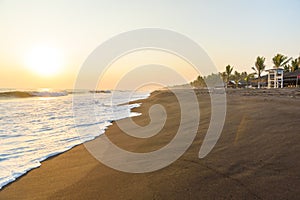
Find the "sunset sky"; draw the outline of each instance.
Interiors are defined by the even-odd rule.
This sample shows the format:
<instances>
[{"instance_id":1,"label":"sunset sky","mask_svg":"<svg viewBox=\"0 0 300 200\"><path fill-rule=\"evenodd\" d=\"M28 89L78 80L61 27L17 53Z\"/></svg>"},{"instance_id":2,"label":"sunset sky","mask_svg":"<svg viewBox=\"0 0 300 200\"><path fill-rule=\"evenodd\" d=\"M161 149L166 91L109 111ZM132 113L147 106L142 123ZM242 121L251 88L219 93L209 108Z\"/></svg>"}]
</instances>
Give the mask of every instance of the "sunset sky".
<instances>
[{"instance_id":1,"label":"sunset sky","mask_svg":"<svg viewBox=\"0 0 300 200\"><path fill-rule=\"evenodd\" d=\"M99 1L65 1L55 0L51 1L29 0L0 0L0 88L41 88L45 87L58 88L72 88L78 72L81 66L89 54L104 41L120 33L134 29L151 27L169 29L185 35L198 43L207 53L221 72L227 64L233 65L236 70L250 72L257 56L262 56L266 57L268 67L272 67L271 58L278 52L294 58L299 56L300 50L300 27L299 23L300 15L300 0L264 0L245 1L233 0L224 1L214 0L197 0L193 1L171 0L157 1L136 0L126 1L121 0ZM181 63L171 56L166 56L166 63L173 63L190 81L197 76L186 63ZM107 80L118 79L112 71ZM111 84L108 80L104 87L110 88ZM153 58L164 55L152 53ZM40 65L45 66L41 70Z\"/></svg>"}]
</instances>

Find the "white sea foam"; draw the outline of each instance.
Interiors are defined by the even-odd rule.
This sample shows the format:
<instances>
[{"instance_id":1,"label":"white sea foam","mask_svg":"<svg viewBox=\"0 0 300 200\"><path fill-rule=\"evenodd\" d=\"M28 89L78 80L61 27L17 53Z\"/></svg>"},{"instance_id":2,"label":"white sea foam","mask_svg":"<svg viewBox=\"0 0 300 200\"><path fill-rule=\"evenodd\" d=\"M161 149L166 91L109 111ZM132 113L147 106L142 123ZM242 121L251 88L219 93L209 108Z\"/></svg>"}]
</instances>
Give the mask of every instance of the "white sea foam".
<instances>
[{"instance_id":1,"label":"white sea foam","mask_svg":"<svg viewBox=\"0 0 300 200\"><path fill-rule=\"evenodd\" d=\"M140 115L137 113L131 113L131 109L140 105L134 104L119 105L129 102L128 96L130 92L116 92L110 93L96 93L98 94L84 93L64 96L65 93L53 93L52 98L13 98L0 100L0 189L7 184L13 181L30 170L40 166L42 161L50 157L66 151L79 144L91 140L104 133L105 129L110 125L112 121L131 116ZM140 99L144 99L148 97L150 93L140 92L132 95L130 99L131 101ZM78 113L86 117L84 120L74 123L74 114L73 109L77 109ZM87 107L93 103L95 109L91 112ZM77 103L74 108L72 103L75 95ZM80 128L80 135L76 132ZM40 92L38 96L44 96ZM45 93L47 97L50 95Z\"/></svg>"}]
</instances>

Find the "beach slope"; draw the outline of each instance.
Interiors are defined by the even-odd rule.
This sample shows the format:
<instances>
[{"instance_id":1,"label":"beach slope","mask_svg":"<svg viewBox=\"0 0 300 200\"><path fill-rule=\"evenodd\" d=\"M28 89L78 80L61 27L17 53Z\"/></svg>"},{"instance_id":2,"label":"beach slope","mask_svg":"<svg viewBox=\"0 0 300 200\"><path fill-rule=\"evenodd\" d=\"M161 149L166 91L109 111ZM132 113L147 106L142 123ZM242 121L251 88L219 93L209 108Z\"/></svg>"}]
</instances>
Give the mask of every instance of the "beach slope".
<instances>
[{"instance_id":1,"label":"beach slope","mask_svg":"<svg viewBox=\"0 0 300 200\"><path fill-rule=\"evenodd\" d=\"M0 200L27 199L155 199L297 199L300 195L300 123L299 119L300 107L300 90L240 90L228 90L227 95L227 110L225 124L220 139L212 151L203 159L198 158L199 151L209 125L211 112L209 93L205 90L196 90L201 116L197 135L193 143L183 156L167 167L151 173L133 174L121 172L107 167L94 158L86 149L84 145L80 145L67 152L47 160L43 162L41 167L31 171L26 175L5 187L0 192ZM139 139L128 136L122 132L115 122L105 133L115 144L124 149L135 152L147 152L156 150L167 144L176 134L180 121L180 109L176 97L169 91L155 91L148 99L139 101L143 105L133 110L143 114L132 119L139 125L144 126L150 122L148 111L152 105L159 104L165 107L168 117L164 128L156 135L148 139Z\"/></svg>"}]
</instances>

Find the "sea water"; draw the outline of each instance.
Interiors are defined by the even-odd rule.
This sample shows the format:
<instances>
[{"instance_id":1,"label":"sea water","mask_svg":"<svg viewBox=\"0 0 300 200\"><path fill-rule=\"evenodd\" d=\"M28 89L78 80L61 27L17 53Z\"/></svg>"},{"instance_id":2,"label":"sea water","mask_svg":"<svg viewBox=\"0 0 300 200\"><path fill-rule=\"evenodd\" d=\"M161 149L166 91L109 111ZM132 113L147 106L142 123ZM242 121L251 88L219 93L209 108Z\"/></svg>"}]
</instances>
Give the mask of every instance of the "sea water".
<instances>
[{"instance_id":1,"label":"sea water","mask_svg":"<svg viewBox=\"0 0 300 200\"><path fill-rule=\"evenodd\" d=\"M91 92L85 91L76 92L60 91L24 91L8 89L0 89L0 189L7 184L15 180L30 170L39 167L42 161L50 157L66 151L79 144L91 140L104 133L105 129L110 125L112 121L128 117L140 115L138 113L134 113L130 110L140 104L125 104L131 101L148 98L150 92L112 91ZM80 121L74 119L74 115L81 114ZM72 105L76 99L76 106ZM89 108L93 105L93 111Z\"/></svg>"}]
</instances>

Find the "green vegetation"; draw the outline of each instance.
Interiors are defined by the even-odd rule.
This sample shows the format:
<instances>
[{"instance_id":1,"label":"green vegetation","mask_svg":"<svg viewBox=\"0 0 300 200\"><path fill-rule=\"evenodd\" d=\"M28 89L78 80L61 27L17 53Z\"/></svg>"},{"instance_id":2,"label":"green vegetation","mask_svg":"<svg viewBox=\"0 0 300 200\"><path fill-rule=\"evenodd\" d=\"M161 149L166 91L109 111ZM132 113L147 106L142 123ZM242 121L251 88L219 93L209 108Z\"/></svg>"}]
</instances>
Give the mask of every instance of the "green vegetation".
<instances>
[{"instance_id":1,"label":"green vegetation","mask_svg":"<svg viewBox=\"0 0 300 200\"><path fill-rule=\"evenodd\" d=\"M261 80L261 74L265 69L266 65L265 67L264 61L265 63L265 59L264 57L260 57L258 56L255 63L255 67L252 67L252 68L255 72L255 73L258 77L259 81L258 82L258 88L260 88Z\"/></svg>"},{"instance_id":2,"label":"green vegetation","mask_svg":"<svg viewBox=\"0 0 300 200\"><path fill-rule=\"evenodd\" d=\"M284 66L285 72L293 72L299 69L300 65L300 55L299 58L297 58L291 61L291 64L287 64Z\"/></svg>"},{"instance_id":3,"label":"green vegetation","mask_svg":"<svg viewBox=\"0 0 300 200\"><path fill-rule=\"evenodd\" d=\"M241 73L235 70L233 74L234 67L230 65L225 66L225 71L217 74L213 74L206 76L198 76L197 79L190 83L194 87L199 88L203 88L207 86L206 84L220 86L220 80L222 80L226 88L230 86L236 88L241 86L246 87L250 86L250 83L253 82L257 83L257 87L260 88L261 86L261 80L262 74L265 70L266 67L265 62L266 59L262 56L257 56L254 67L250 68L255 71L249 74L245 71ZM300 57L293 59L292 57L290 58L281 54L276 54L272 59L274 66L271 68L283 68L285 72L293 72L300 69Z\"/></svg>"},{"instance_id":4,"label":"green vegetation","mask_svg":"<svg viewBox=\"0 0 300 200\"><path fill-rule=\"evenodd\" d=\"M281 54L279 54L275 55L272 59L273 63L275 68L277 69L281 67L283 67L293 58L288 58L288 57Z\"/></svg>"},{"instance_id":5,"label":"green vegetation","mask_svg":"<svg viewBox=\"0 0 300 200\"><path fill-rule=\"evenodd\" d=\"M226 80L226 88L227 88L229 83L231 74L233 70L233 69L234 68L229 65L227 65L225 69L227 70L225 70Z\"/></svg>"}]
</instances>

